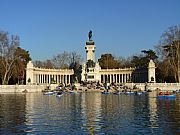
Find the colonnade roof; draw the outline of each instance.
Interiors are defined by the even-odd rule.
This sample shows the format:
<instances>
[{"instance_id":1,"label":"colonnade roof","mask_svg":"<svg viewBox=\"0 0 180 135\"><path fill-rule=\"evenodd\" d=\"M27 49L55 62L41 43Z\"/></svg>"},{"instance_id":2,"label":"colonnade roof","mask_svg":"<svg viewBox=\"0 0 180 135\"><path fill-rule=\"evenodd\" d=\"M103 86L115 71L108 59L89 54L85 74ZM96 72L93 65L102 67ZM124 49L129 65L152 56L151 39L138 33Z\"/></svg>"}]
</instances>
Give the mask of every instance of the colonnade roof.
<instances>
[{"instance_id":1,"label":"colonnade roof","mask_svg":"<svg viewBox=\"0 0 180 135\"><path fill-rule=\"evenodd\" d=\"M121 68L117 69L101 69L100 72L117 72L128 71L132 71L136 69L134 68Z\"/></svg>"},{"instance_id":2,"label":"colonnade roof","mask_svg":"<svg viewBox=\"0 0 180 135\"><path fill-rule=\"evenodd\" d=\"M32 69L36 72L58 72L69 73L73 74L74 73L73 69L53 69L39 68L35 67Z\"/></svg>"}]
</instances>

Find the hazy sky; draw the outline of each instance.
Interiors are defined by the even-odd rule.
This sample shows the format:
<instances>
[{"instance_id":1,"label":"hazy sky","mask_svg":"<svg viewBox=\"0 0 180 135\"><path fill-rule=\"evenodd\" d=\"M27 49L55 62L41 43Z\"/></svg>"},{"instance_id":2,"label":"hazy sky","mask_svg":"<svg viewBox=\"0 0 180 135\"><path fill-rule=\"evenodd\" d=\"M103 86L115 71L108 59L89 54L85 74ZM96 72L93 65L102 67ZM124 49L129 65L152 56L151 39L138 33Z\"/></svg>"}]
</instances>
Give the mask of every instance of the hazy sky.
<instances>
[{"instance_id":1,"label":"hazy sky","mask_svg":"<svg viewBox=\"0 0 180 135\"><path fill-rule=\"evenodd\" d=\"M88 34L89 30L93 30L93 35L92 39L95 41L96 49L96 58L99 58L102 53L111 53L116 56L120 56L127 57L139 53L144 49L154 49L154 47L158 42L162 34L168 27L180 24L180 0L0 0L0 30L7 31L11 34L20 36L20 46L24 49L29 50L33 60L43 60L50 59L55 55L64 51L75 51L85 56L85 43L88 39Z\"/></svg>"}]
</instances>

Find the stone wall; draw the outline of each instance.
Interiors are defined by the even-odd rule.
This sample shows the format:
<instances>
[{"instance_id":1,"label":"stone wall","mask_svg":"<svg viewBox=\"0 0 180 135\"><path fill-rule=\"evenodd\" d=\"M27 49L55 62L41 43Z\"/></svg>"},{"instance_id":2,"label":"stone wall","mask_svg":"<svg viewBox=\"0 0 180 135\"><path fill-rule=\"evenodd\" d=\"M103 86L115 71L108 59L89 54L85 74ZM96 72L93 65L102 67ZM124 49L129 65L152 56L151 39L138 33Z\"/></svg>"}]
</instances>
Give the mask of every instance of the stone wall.
<instances>
[{"instance_id":1,"label":"stone wall","mask_svg":"<svg viewBox=\"0 0 180 135\"><path fill-rule=\"evenodd\" d=\"M180 88L180 83L127 83L126 85L132 88L133 88L134 85L136 85L136 87L142 89L140 90L145 90L145 86L146 84L146 89L154 90L159 89L163 91L167 91L168 89L168 91L179 90Z\"/></svg>"},{"instance_id":2,"label":"stone wall","mask_svg":"<svg viewBox=\"0 0 180 135\"><path fill-rule=\"evenodd\" d=\"M140 90L145 90L145 86L146 84L146 88L152 90L156 90L157 88L163 91L167 91L178 90L180 89L180 83L146 83L148 84L142 83L126 83L125 85L131 88L133 88L134 85L136 85L136 87L142 89ZM48 86L46 85L0 85L0 93L13 93L24 92L22 91L27 90L29 92L40 92L46 88ZM51 90L55 89L57 85L58 84L51 84L50 87Z\"/></svg>"},{"instance_id":3,"label":"stone wall","mask_svg":"<svg viewBox=\"0 0 180 135\"><path fill-rule=\"evenodd\" d=\"M0 85L0 93L15 93L22 92L26 90L28 91L26 92L40 92L47 87L45 86L47 85Z\"/></svg>"}]
</instances>

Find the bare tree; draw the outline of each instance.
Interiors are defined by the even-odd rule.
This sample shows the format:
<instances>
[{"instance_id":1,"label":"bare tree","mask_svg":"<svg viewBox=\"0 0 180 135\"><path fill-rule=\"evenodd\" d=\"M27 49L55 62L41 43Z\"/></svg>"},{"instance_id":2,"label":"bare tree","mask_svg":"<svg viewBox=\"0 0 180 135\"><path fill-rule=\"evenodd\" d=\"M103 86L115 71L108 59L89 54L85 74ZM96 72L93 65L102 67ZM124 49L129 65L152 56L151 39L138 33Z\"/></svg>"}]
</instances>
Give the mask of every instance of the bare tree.
<instances>
[{"instance_id":1,"label":"bare tree","mask_svg":"<svg viewBox=\"0 0 180 135\"><path fill-rule=\"evenodd\" d=\"M54 68L54 66L51 60L48 60L42 61L37 60L33 62L33 63L35 67L44 68L50 68L48 69L53 68Z\"/></svg>"},{"instance_id":2,"label":"bare tree","mask_svg":"<svg viewBox=\"0 0 180 135\"><path fill-rule=\"evenodd\" d=\"M82 56L76 52L68 52L64 51L64 52L53 57L52 62L55 68L61 68L63 69L72 67L72 64L79 63L79 65L82 61Z\"/></svg>"},{"instance_id":3,"label":"bare tree","mask_svg":"<svg viewBox=\"0 0 180 135\"><path fill-rule=\"evenodd\" d=\"M1 31L0 34L0 56L1 76L2 84L8 84L8 82L11 77L13 72L12 71L15 65L15 63L14 65L16 59L17 59L16 55L15 55L17 47L19 46L19 37L17 36L13 36L13 35L9 37L8 33L6 32Z\"/></svg>"},{"instance_id":4,"label":"bare tree","mask_svg":"<svg viewBox=\"0 0 180 135\"><path fill-rule=\"evenodd\" d=\"M168 62L168 66L165 68L168 68L172 70L174 74L174 77L176 82L180 82L180 25L176 25L178 26L174 26L167 28L169 29L162 34L159 44L156 46L158 54L161 56L162 60L166 60Z\"/></svg>"},{"instance_id":5,"label":"bare tree","mask_svg":"<svg viewBox=\"0 0 180 135\"><path fill-rule=\"evenodd\" d=\"M69 60L69 65L73 63L75 63L82 64L83 60L82 56L76 52L74 51L72 52L69 53L70 57L69 58L70 62Z\"/></svg>"},{"instance_id":6,"label":"bare tree","mask_svg":"<svg viewBox=\"0 0 180 135\"><path fill-rule=\"evenodd\" d=\"M55 68L59 68L64 69L69 67L68 62L69 64L69 56L68 52L64 51L63 53L57 55L52 58L52 62Z\"/></svg>"}]
</instances>

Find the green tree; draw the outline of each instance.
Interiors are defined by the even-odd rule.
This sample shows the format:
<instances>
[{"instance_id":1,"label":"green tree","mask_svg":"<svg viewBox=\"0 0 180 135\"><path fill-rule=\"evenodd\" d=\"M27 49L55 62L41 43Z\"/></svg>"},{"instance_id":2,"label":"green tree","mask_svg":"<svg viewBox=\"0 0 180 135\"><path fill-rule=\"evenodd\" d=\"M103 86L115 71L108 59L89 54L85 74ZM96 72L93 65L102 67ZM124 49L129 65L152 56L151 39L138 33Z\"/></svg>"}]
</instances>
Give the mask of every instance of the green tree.
<instances>
[{"instance_id":1,"label":"green tree","mask_svg":"<svg viewBox=\"0 0 180 135\"><path fill-rule=\"evenodd\" d=\"M68 68L73 69L74 73L72 80L73 78L73 83L76 79L77 77L77 81L80 82L81 80L82 66L81 67L80 63L74 62L72 63L71 63L70 67Z\"/></svg>"},{"instance_id":2,"label":"green tree","mask_svg":"<svg viewBox=\"0 0 180 135\"><path fill-rule=\"evenodd\" d=\"M17 59L15 60L14 69L12 75L13 73L13 79L18 81L16 83L21 84L19 83L23 84L25 79L25 72L27 63L31 60L31 58L29 52L19 47L17 47L15 54ZM13 82L15 83L15 81Z\"/></svg>"},{"instance_id":3,"label":"green tree","mask_svg":"<svg viewBox=\"0 0 180 135\"><path fill-rule=\"evenodd\" d=\"M118 68L119 63L118 65L118 60L115 59L112 55L113 54L102 54L100 59L98 59L99 65L100 65L102 69L111 69L115 68L113 69L117 68Z\"/></svg>"},{"instance_id":4,"label":"green tree","mask_svg":"<svg viewBox=\"0 0 180 135\"><path fill-rule=\"evenodd\" d=\"M157 59L158 57L156 54L156 52L150 49L148 50L142 50L141 52L145 54L144 59L147 60L148 60L147 63L150 62L148 61L152 59L153 61Z\"/></svg>"},{"instance_id":5,"label":"green tree","mask_svg":"<svg viewBox=\"0 0 180 135\"><path fill-rule=\"evenodd\" d=\"M156 51L154 51L150 49L148 50L143 50L140 52L144 54L142 54L133 56L131 61L132 67L147 67L150 60L153 59L151 60L156 60L158 57L155 52Z\"/></svg>"}]
</instances>

